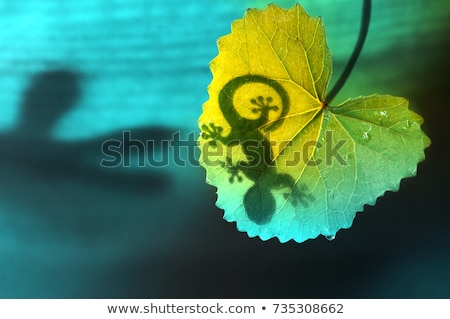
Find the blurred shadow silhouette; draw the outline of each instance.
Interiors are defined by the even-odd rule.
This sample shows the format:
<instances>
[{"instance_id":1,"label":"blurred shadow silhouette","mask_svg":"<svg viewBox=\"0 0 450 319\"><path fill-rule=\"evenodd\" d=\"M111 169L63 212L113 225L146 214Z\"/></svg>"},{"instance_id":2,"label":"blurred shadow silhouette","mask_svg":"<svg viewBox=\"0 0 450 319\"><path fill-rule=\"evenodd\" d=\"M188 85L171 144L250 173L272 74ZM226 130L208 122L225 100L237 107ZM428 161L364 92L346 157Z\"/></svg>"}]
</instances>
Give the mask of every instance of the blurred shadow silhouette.
<instances>
[{"instance_id":1,"label":"blurred shadow silhouette","mask_svg":"<svg viewBox=\"0 0 450 319\"><path fill-rule=\"evenodd\" d=\"M24 93L23 104L21 110L20 121L16 130L22 133L30 134L33 138L40 137L48 140L50 135L50 131L55 123L68 111L73 107L81 95L80 81L81 77L78 73L68 70L56 70L54 71L48 71L40 73L35 76L27 89Z\"/></svg>"},{"instance_id":2,"label":"blurred shadow silhouette","mask_svg":"<svg viewBox=\"0 0 450 319\"><path fill-rule=\"evenodd\" d=\"M51 130L59 119L72 109L82 94L80 86L81 75L75 71L62 69L39 73L33 79L24 94L18 126L11 132L0 137L0 158L4 165L20 166L21 170L36 178L53 179L69 179L121 190L121 191L150 193L162 191L167 188L170 182L168 176L149 167L139 168L132 167L127 169L119 168L113 169L100 166L102 155L101 146L104 141L110 139L122 140L122 130L87 140L66 142L55 140L51 135ZM152 140L155 147L152 151L159 151L156 147L161 146L161 140L169 140L173 134L171 130L164 128L141 128L131 129L132 139L141 141Z\"/></svg>"}]
</instances>

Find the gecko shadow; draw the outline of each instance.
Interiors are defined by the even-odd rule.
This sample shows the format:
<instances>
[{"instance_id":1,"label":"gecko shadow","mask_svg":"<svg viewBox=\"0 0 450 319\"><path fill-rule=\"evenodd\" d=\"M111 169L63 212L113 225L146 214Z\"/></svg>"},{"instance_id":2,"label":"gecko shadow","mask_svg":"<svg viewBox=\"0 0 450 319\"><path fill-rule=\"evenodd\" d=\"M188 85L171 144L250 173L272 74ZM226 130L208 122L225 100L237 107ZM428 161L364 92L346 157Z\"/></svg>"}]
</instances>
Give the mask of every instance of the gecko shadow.
<instances>
[{"instance_id":1,"label":"gecko shadow","mask_svg":"<svg viewBox=\"0 0 450 319\"><path fill-rule=\"evenodd\" d=\"M231 129L230 133L226 136L222 135L223 128L214 124L202 125L202 138L211 139L212 146L216 145L216 141L225 144L227 148L240 145L247 161L239 160L235 165L229 156L221 165L230 175L229 182L233 183L236 177L240 183L243 179L238 173L243 173L245 177L255 183L247 191L244 196L243 203L248 218L257 224L262 225L270 222L276 210L276 201L273 191L278 190L289 189L283 195L285 200L295 205L299 204L308 205L308 200L313 200L311 195L307 195L306 185L300 184L290 175L278 172L275 166L271 142L265 137L264 133L277 129L282 123L289 110L290 104L289 96L283 87L276 81L259 75L248 75L235 78L227 83L219 93L219 107ZM245 100L250 116L245 117L238 111L234 101L235 94L243 86L256 83L263 85L271 89L275 96L264 93L254 96L236 99L240 101ZM270 120L270 112L279 112L276 120ZM281 105L272 105L276 99Z\"/></svg>"},{"instance_id":2,"label":"gecko shadow","mask_svg":"<svg viewBox=\"0 0 450 319\"><path fill-rule=\"evenodd\" d=\"M72 70L62 70L45 71L34 76L28 88L24 93L18 125L13 131L0 136L0 157L4 167L13 167L18 168L28 176L48 180L69 180L127 192L151 194L165 190L170 186L170 179L165 174L155 171L148 167L144 169L109 169L100 166L102 143L108 139L122 139L122 130L86 140L76 141L60 141L51 137L51 130L59 119L72 109L81 96L81 84L82 77L79 73ZM153 140L156 147L162 144L157 142L171 137L173 132L166 128L149 128L131 129L134 138L140 141Z\"/></svg>"}]
</instances>

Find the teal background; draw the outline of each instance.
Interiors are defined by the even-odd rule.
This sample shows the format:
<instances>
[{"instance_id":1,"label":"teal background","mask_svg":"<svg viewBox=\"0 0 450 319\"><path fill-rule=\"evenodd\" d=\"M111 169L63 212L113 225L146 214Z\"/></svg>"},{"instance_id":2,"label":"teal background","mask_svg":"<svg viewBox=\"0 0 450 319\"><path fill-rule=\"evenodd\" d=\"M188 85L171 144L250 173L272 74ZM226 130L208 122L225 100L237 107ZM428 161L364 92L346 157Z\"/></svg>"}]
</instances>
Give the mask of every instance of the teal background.
<instances>
[{"instance_id":1,"label":"teal background","mask_svg":"<svg viewBox=\"0 0 450 319\"><path fill-rule=\"evenodd\" d=\"M230 21L241 17L247 7L265 8L266 1L139 0L111 1L1 0L0 9L0 297L7 298L342 298L450 298L450 211L447 201L449 192L448 91L449 83L450 3L444 0L430 1L383 0L373 1L372 21L366 43L355 69L333 105L350 97L375 93L403 96L410 100L412 108L425 118L424 130L433 141L415 179L403 180L399 193L389 193L357 216L351 229L338 232L336 239L330 242L323 237L300 244L281 244L275 239L264 242L236 231L235 226L222 220L222 212L215 207L215 189L205 184L205 173L202 168L169 166L160 168L100 168L102 142L110 138L119 138L124 130L131 130L134 138L154 140L156 144L180 131L185 138L191 131L198 135L197 119L207 98L206 88L211 79L208 63L217 54L216 39L230 32ZM339 75L353 49L359 28L361 1L305 0L300 2L312 16L323 16L335 65L334 74ZM294 1L273 1L288 8ZM161 154L166 148L156 147L154 153Z\"/></svg>"}]
</instances>

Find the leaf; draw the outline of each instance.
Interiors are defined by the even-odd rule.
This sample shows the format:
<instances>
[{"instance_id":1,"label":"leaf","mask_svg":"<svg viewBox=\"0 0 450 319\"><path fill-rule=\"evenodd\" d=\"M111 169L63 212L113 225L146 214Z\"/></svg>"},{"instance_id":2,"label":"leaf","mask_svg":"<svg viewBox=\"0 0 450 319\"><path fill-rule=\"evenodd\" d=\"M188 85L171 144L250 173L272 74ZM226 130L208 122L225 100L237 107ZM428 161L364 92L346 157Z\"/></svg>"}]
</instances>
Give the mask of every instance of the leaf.
<instances>
[{"instance_id":1,"label":"leaf","mask_svg":"<svg viewBox=\"0 0 450 319\"><path fill-rule=\"evenodd\" d=\"M339 229L350 227L357 211L362 211L365 204L374 205L377 198L387 191L397 191L402 178L416 175L416 164L424 159L424 148L430 145L430 140L421 130L422 118L408 109L408 101L403 98L384 95L375 95L350 99L337 106L328 106L323 102L332 71L331 55L327 46L324 24L320 18L311 18L298 3L288 11L271 4L265 10L249 9L243 18L232 23L232 33L218 40L219 55L210 63L213 79L208 89L210 99L204 104L199 123L202 133L198 141L201 151L200 164L207 169L207 182L217 187L218 199L216 205L225 211L224 218L230 222L236 222L239 230L247 232L250 237L259 236L263 241L275 237L282 242L293 240L300 242L322 235L333 238Z\"/></svg>"}]
</instances>

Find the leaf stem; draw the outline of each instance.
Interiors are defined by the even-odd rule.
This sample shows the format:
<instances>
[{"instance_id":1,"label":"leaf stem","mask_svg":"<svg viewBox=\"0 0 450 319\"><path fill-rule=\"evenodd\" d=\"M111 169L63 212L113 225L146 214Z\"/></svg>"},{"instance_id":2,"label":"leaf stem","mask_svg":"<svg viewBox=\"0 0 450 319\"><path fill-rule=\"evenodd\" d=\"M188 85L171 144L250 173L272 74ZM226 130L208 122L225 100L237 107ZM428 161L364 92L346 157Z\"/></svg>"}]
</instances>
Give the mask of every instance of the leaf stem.
<instances>
[{"instance_id":1,"label":"leaf stem","mask_svg":"<svg viewBox=\"0 0 450 319\"><path fill-rule=\"evenodd\" d=\"M342 88L351 73L353 68L356 63L359 56L362 50L368 31L370 22L371 12L371 0L363 0L363 6L362 11L361 24L358 39L352 54L348 61L346 66L340 77L332 89L327 95L325 101L328 106Z\"/></svg>"}]
</instances>

